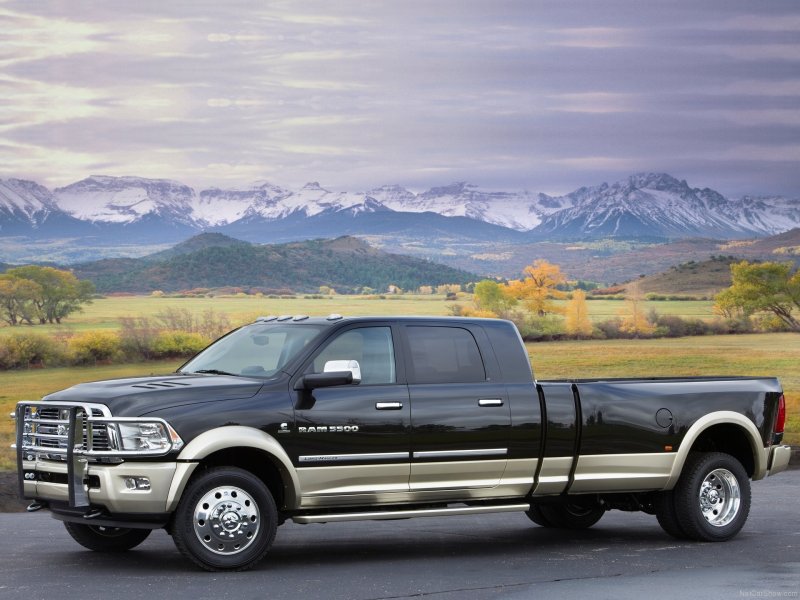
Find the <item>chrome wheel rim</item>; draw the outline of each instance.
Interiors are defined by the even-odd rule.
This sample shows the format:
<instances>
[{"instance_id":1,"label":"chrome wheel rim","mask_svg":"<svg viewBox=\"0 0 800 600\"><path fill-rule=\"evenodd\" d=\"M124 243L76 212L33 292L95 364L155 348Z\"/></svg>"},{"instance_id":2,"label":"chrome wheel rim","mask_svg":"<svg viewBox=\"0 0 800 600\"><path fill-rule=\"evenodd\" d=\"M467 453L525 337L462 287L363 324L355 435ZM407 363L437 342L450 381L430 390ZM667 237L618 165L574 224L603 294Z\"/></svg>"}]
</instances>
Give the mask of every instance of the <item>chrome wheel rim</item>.
<instances>
[{"instance_id":1,"label":"chrome wheel rim","mask_svg":"<svg viewBox=\"0 0 800 600\"><path fill-rule=\"evenodd\" d=\"M722 527L732 522L738 513L741 501L741 490L737 479L729 470L721 468L712 471L707 475L700 486L699 497L699 504L702 515L709 524L716 527Z\"/></svg>"},{"instance_id":2,"label":"chrome wheel rim","mask_svg":"<svg viewBox=\"0 0 800 600\"><path fill-rule=\"evenodd\" d=\"M257 504L251 495L242 489L234 486L221 486L208 491L196 504L193 515L193 525L196 536L204 547L215 554L232 555L243 551L255 541L259 530L260 516Z\"/></svg>"}]
</instances>

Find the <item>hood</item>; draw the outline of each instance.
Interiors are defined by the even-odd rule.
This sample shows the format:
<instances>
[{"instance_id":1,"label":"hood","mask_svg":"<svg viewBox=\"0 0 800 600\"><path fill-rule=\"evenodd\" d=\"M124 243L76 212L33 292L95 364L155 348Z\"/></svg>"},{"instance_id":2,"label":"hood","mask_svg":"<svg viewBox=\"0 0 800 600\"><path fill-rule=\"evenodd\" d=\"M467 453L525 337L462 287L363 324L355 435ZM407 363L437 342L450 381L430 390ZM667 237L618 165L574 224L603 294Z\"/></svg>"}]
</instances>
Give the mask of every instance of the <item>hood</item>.
<instances>
[{"instance_id":1,"label":"hood","mask_svg":"<svg viewBox=\"0 0 800 600\"><path fill-rule=\"evenodd\" d=\"M222 401L248 398L254 396L264 384L263 380L232 376L212 375L183 375L174 374L166 376L158 376L118 379L79 384L43 397L44 401L87 402L103 404L109 407L113 416L130 417L140 416L151 411L169 407L213 401Z\"/></svg>"}]
</instances>

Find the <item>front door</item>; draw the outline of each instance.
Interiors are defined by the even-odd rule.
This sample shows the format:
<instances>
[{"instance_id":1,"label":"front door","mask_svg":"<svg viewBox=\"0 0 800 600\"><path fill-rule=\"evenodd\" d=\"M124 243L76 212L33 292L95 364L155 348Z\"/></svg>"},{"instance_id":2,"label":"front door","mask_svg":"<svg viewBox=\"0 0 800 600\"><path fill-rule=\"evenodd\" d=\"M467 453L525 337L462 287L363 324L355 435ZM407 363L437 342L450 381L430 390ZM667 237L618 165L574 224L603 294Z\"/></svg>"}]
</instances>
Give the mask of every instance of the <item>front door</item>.
<instances>
[{"instance_id":1,"label":"front door","mask_svg":"<svg viewBox=\"0 0 800 600\"><path fill-rule=\"evenodd\" d=\"M354 327L343 330L321 348L303 370L303 374L322 373L327 362L335 360L357 361L361 371L361 383L298 392L292 436L296 443L287 445L298 472L302 490L302 506L342 505L369 502L390 502L393 493L409 491L410 409L407 384L399 380L393 331L391 325L382 326Z\"/></svg>"}]
</instances>

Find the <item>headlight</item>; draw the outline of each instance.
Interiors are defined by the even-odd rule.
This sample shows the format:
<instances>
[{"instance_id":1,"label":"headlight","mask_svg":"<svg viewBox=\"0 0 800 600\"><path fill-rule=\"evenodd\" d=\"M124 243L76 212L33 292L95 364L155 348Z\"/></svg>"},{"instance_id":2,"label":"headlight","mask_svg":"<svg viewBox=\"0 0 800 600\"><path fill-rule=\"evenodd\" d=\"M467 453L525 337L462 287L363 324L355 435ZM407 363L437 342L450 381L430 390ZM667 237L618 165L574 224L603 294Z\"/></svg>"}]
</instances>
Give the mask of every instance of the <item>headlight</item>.
<instances>
[{"instance_id":1,"label":"headlight","mask_svg":"<svg viewBox=\"0 0 800 600\"><path fill-rule=\"evenodd\" d=\"M176 432L167 424L163 422L117 422L119 433L119 449L125 451L142 452L166 452L179 449L183 446L183 442Z\"/></svg>"}]
</instances>

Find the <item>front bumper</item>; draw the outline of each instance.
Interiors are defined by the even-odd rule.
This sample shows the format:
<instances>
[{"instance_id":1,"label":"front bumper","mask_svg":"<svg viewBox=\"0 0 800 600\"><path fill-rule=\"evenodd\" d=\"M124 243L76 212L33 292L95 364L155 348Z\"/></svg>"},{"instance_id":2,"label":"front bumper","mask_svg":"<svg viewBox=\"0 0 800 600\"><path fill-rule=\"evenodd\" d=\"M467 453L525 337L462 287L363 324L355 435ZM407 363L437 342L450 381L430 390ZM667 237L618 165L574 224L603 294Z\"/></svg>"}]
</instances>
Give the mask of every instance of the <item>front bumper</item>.
<instances>
[{"instance_id":1,"label":"front bumper","mask_svg":"<svg viewBox=\"0 0 800 600\"><path fill-rule=\"evenodd\" d=\"M112 465L100 464L89 464L81 485L88 499L86 507L100 508L111 514L150 514L167 512L169 492L177 469L177 462L127 462ZM40 501L70 504L75 508L75 503L70 501L70 470L68 464L63 462L42 460L23 460L19 474L22 497ZM150 481L150 489L129 489L126 480L144 476Z\"/></svg>"}]
</instances>

